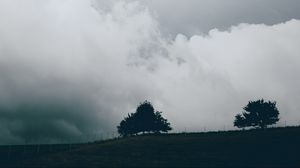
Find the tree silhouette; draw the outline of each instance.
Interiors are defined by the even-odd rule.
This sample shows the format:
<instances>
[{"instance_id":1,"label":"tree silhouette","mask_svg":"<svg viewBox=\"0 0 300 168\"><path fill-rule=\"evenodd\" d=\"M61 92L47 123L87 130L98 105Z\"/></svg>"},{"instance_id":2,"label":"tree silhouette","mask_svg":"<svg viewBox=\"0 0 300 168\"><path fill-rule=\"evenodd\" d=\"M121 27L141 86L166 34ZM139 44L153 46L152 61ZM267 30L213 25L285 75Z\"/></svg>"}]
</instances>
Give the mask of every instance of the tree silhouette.
<instances>
[{"instance_id":1,"label":"tree silhouette","mask_svg":"<svg viewBox=\"0 0 300 168\"><path fill-rule=\"evenodd\" d=\"M262 98L261 100L253 101L249 101L247 105L242 109L246 110L241 114L237 114L235 117L234 126L238 127L239 128L250 127L254 127L265 128L269 125L275 124L279 120L278 116L279 112L276 106L276 102L270 102L272 101L265 102Z\"/></svg>"},{"instance_id":2,"label":"tree silhouette","mask_svg":"<svg viewBox=\"0 0 300 168\"><path fill-rule=\"evenodd\" d=\"M152 105L149 101L144 101L144 102L140 104L137 108L135 113L128 114L128 116L126 117L121 121L119 126L117 126L119 134L123 136L125 136L137 134L141 132L143 133L148 132L158 133L163 132L167 132L172 129L166 119L164 119L161 115L162 112L155 111Z\"/></svg>"},{"instance_id":3,"label":"tree silhouette","mask_svg":"<svg viewBox=\"0 0 300 168\"><path fill-rule=\"evenodd\" d=\"M151 103L147 101L145 101L139 105L136 110L135 117L135 122L138 132L149 132L153 130L155 126L155 118L156 118L155 114L154 109Z\"/></svg>"},{"instance_id":4,"label":"tree silhouette","mask_svg":"<svg viewBox=\"0 0 300 168\"><path fill-rule=\"evenodd\" d=\"M167 132L173 128L170 127L170 123L167 122L167 119L164 119L161 115L162 112L158 111L156 111L155 114L155 122L153 131L156 133L160 133L160 131L165 132Z\"/></svg>"},{"instance_id":5,"label":"tree silhouette","mask_svg":"<svg viewBox=\"0 0 300 168\"><path fill-rule=\"evenodd\" d=\"M125 136L126 136L130 135L135 134L137 133L137 129L135 128L137 128L134 120L135 118L133 113L130 114L129 113L127 117L126 117L121 121L119 126L117 126L118 131L120 135Z\"/></svg>"}]
</instances>

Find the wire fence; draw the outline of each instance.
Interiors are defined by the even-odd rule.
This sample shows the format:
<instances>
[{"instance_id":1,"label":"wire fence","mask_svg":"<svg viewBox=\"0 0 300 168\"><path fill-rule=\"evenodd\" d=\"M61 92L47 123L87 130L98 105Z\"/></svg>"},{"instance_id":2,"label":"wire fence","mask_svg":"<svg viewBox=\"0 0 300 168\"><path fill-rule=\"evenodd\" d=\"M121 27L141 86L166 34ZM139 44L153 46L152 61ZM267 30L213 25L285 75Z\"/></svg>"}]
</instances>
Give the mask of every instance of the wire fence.
<instances>
[{"instance_id":1,"label":"wire fence","mask_svg":"<svg viewBox=\"0 0 300 168\"><path fill-rule=\"evenodd\" d=\"M115 130L110 132L106 132L85 134L81 136L75 138L71 140L62 140L55 143L51 142L47 143L40 143L28 142L24 144L4 145L0 145L0 163L6 162L10 162L24 159L29 158L33 158L33 157L45 154L49 154L57 152L70 151L75 150L84 146L89 145L92 143L99 143L120 138L120 136ZM209 128L204 126L197 129L192 129L187 127L180 129L175 130L170 132L171 134L178 133L200 133L211 132L226 131L241 130L229 125L224 125L220 129L216 128L215 129ZM287 127L286 122L283 122L270 126L270 128L278 128Z\"/></svg>"},{"instance_id":2,"label":"wire fence","mask_svg":"<svg viewBox=\"0 0 300 168\"><path fill-rule=\"evenodd\" d=\"M45 144L46 145L50 145L55 144L53 145L62 144L79 144L97 142L120 138L120 136L117 131L108 131L106 132L92 132L83 134L79 136L68 137L64 137L56 138L55 140L43 141L42 142L42 143L35 141L28 141L24 143L16 144L9 144L12 145L37 145L37 144L41 145ZM224 124L214 128L205 126L195 127L197 128L188 127L176 128L173 130L168 133L170 133L174 134L175 133L201 133L210 132L229 131L240 130L240 129L228 124ZM269 126L268 128L288 127L286 120L282 122ZM1 143L0 146L1 148Z\"/></svg>"},{"instance_id":3,"label":"wire fence","mask_svg":"<svg viewBox=\"0 0 300 168\"><path fill-rule=\"evenodd\" d=\"M17 145L0 145L0 165L8 165L14 163L14 165L19 164L21 168L22 162L23 161L29 160L40 156L44 156L49 154L63 152L70 152L81 148L87 146L92 144L90 143L102 143L102 142L116 139L120 138L119 134L115 131L109 132L93 133L82 135L84 136L79 137L75 140L64 140L59 143L55 143L31 144L29 143ZM199 128L195 130L187 127L173 131L169 132L172 134L177 133L201 133L216 131L232 131L232 126L228 125L223 125L222 129L214 129L208 128L204 126ZM269 127L273 128L278 128L287 127L286 122L283 122ZM238 128L234 130L239 130Z\"/></svg>"}]
</instances>

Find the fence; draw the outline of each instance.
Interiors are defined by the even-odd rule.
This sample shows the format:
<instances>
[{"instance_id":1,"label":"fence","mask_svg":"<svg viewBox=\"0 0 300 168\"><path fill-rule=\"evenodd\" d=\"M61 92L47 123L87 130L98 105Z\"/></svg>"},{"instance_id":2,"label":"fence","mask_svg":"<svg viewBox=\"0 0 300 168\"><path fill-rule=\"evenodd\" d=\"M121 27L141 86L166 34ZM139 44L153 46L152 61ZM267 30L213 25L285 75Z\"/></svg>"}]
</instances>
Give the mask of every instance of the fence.
<instances>
[{"instance_id":1,"label":"fence","mask_svg":"<svg viewBox=\"0 0 300 168\"><path fill-rule=\"evenodd\" d=\"M42 154L47 154L56 152L67 151L71 151L79 148L94 142L100 142L115 139L120 137L117 132L103 132L99 133L92 133L83 135L70 140L59 140L55 143L52 142L40 144L34 144L34 142L24 144L6 145L0 145L0 163L16 161L31 157L38 156ZM169 132L171 133L180 133L201 132L222 131L239 130L236 128L232 130L233 126L227 125L223 125L222 129L210 129L204 126L197 129L193 129L186 127L181 129L177 129L174 131ZM271 128L286 127L286 121L278 124L270 126Z\"/></svg>"}]
</instances>

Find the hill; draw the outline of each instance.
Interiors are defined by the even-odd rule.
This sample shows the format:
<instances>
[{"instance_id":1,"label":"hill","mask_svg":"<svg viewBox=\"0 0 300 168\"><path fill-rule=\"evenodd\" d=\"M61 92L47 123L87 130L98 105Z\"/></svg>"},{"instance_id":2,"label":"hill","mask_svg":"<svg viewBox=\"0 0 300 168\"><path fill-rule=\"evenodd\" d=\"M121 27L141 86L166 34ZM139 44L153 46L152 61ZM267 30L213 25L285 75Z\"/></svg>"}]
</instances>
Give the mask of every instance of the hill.
<instances>
[{"instance_id":1,"label":"hill","mask_svg":"<svg viewBox=\"0 0 300 168\"><path fill-rule=\"evenodd\" d=\"M261 130L235 131L220 132L198 133L167 134L157 135L144 135L86 144L80 144L69 150L62 150L57 152L47 153L30 158L24 159L19 165L30 167L125 167L192 167L285 167L300 167L300 127L289 127L287 128L276 128ZM7 161L6 166L13 166L18 163L8 163Z\"/></svg>"}]
</instances>

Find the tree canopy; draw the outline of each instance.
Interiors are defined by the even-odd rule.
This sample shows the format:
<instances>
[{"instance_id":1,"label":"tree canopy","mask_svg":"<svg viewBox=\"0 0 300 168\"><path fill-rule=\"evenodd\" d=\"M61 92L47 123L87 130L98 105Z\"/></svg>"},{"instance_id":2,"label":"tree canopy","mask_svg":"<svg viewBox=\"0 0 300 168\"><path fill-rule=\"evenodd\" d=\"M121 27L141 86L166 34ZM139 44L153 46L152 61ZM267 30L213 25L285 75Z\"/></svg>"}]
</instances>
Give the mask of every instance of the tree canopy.
<instances>
[{"instance_id":1,"label":"tree canopy","mask_svg":"<svg viewBox=\"0 0 300 168\"><path fill-rule=\"evenodd\" d=\"M246 110L241 114L237 114L235 117L234 126L238 127L239 128L250 127L254 127L265 128L269 125L275 124L279 120L278 115L279 117L279 112L276 106L276 102L267 101L267 102L262 99L255 101L249 101L247 105L242 109Z\"/></svg>"},{"instance_id":2,"label":"tree canopy","mask_svg":"<svg viewBox=\"0 0 300 168\"><path fill-rule=\"evenodd\" d=\"M167 132L173 128L170 127L170 123L166 119L161 116L162 112L158 111L155 112L153 105L148 101L144 101L144 102L140 104L137 108L135 113L131 113L127 116L121 121L119 126L117 126L119 134L123 136L131 135L136 134L143 132L143 133L147 132L150 133L150 132L154 133Z\"/></svg>"}]
</instances>

